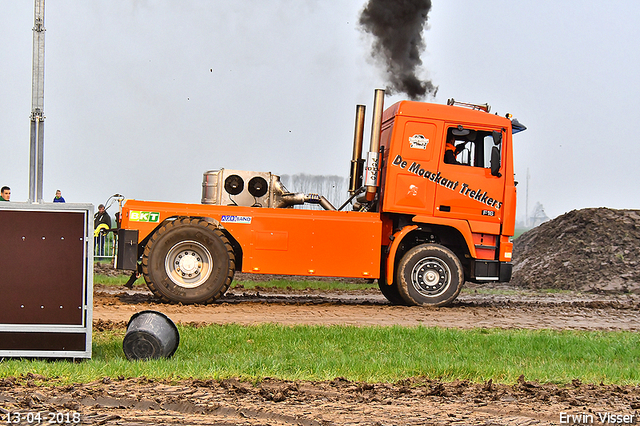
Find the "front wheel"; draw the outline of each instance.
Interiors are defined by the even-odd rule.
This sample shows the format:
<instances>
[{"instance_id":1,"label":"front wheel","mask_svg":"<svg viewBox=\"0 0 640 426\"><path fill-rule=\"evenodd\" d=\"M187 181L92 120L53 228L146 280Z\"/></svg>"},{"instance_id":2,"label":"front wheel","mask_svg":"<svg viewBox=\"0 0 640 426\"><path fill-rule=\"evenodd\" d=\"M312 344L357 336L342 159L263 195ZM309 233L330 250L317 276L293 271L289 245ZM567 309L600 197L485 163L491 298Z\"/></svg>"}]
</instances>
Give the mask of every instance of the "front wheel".
<instances>
[{"instance_id":1,"label":"front wheel","mask_svg":"<svg viewBox=\"0 0 640 426\"><path fill-rule=\"evenodd\" d=\"M382 259L381 266L380 278L378 278L378 285L381 292L389 302L393 305L404 305L406 304L404 300L400 294L398 289L397 280L395 280L392 284L388 284L386 277L386 269L385 265L386 261Z\"/></svg>"},{"instance_id":2,"label":"front wheel","mask_svg":"<svg viewBox=\"0 0 640 426\"><path fill-rule=\"evenodd\" d=\"M225 235L212 224L200 219L180 218L166 223L152 235L145 248L142 259L142 269L147 286L158 297L164 301L188 304L213 302L224 294L230 285L233 278L235 266L235 257L231 246Z\"/></svg>"},{"instance_id":3,"label":"front wheel","mask_svg":"<svg viewBox=\"0 0 640 426\"><path fill-rule=\"evenodd\" d=\"M395 282L390 285L382 278L378 279L378 285L381 292L390 303L394 305L404 305L405 301L400 294L398 289L397 282Z\"/></svg>"},{"instance_id":4,"label":"front wheel","mask_svg":"<svg viewBox=\"0 0 640 426\"><path fill-rule=\"evenodd\" d=\"M464 276L462 266L458 258L452 251L445 247L437 244L422 244L411 249L403 256L398 266L397 276L398 290L405 302L410 305L431 306L435 307L448 305L457 297L464 283Z\"/></svg>"}]
</instances>

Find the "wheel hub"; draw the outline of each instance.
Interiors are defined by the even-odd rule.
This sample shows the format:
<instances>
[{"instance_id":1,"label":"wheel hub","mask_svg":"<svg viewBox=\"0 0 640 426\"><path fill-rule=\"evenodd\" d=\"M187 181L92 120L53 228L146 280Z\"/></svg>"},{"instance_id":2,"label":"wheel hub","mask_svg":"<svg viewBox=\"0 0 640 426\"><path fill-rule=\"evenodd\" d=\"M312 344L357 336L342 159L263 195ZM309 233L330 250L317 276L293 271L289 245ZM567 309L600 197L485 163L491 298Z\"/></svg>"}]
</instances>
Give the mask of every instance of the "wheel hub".
<instances>
[{"instance_id":1,"label":"wheel hub","mask_svg":"<svg viewBox=\"0 0 640 426\"><path fill-rule=\"evenodd\" d=\"M185 251L178 254L176 262L177 266L177 271L181 273L183 276L187 276L192 277L192 276L200 273L202 266L201 258L195 252L191 251Z\"/></svg>"},{"instance_id":2,"label":"wheel hub","mask_svg":"<svg viewBox=\"0 0 640 426\"><path fill-rule=\"evenodd\" d=\"M413 285L416 291L425 296L433 297L439 295L448 288L451 278L449 267L441 259L435 258L426 258L418 261L412 270L411 276Z\"/></svg>"},{"instance_id":3,"label":"wheel hub","mask_svg":"<svg viewBox=\"0 0 640 426\"><path fill-rule=\"evenodd\" d=\"M165 271L172 282L181 287L188 288L193 288L197 287L207 280L211 273L213 265L213 259L211 254L207 248L202 244L196 241L181 241L174 245L168 252L165 259Z\"/></svg>"}]
</instances>

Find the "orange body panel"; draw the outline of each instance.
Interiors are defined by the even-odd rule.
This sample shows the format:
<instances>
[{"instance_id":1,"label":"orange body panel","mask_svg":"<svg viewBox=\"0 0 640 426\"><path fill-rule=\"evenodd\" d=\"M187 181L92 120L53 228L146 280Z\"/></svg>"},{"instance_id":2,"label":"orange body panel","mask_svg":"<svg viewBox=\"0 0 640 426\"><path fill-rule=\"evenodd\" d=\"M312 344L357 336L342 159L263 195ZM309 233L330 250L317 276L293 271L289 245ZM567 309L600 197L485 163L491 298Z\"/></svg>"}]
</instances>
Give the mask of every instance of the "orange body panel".
<instances>
[{"instance_id":1,"label":"orange body panel","mask_svg":"<svg viewBox=\"0 0 640 426\"><path fill-rule=\"evenodd\" d=\"M479 259L490 260L495 260L496 256L497 242L497 235L473 233L474 246L476 251L476 254Z\"/></svg>"},{"instance_id":2,"label":"orange body panel","mask_svg":"<svg viewBox=\"0 0 640 426\"><path fill-rule=\"evenodd\" d=\"M509 241L509 238L501 235L500 240L501 238L499 260L503 262L512 262L512 257L513 243Z\"/></svg>"},{"instance_id":3,"label":"orange body panel","mask_svg":"<svg viewBox=\"0 0 640 426\"><path fill-rule=\"evenodd\" d=\"M468 221L460 220L449 218L443 218L424 216L414 216L413 221L419 223L425 223L446 226L457 229L462 235L469 249L471 257L477 258L473 236Z\"/></svg>"},{"instance_id":4,"label":"orange body panel","mask_svg":"<svg viewBox=\"0 0 640 426\"><path fill-rule=\"evenodd\" d=\"M380 262L382 239L382 222L379 213L344 212L295 209L281 209L170 203L127 200L122 209L122 228L139 229L139 241L143 240L165 219L182 216L211 218L218 222L242 247L242 271L253 273L378 278L380 271Z\"/></svg>"}]
</instances>

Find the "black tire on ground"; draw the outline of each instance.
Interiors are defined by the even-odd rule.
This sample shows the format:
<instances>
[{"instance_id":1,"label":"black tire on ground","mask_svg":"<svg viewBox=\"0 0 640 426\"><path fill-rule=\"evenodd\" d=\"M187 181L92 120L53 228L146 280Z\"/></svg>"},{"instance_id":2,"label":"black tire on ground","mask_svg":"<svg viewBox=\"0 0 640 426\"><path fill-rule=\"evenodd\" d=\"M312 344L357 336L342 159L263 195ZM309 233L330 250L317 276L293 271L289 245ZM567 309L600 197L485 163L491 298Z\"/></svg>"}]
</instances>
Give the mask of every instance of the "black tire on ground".
<instances>
[{"instance_id":1,"label":"black tire on ground","mask_svg":"<svg viewBox=\"0 0 640 426\"><path fill-rule=\"evenodd\" d=\"M386 277L386 269L385 265L386 261L383 259L381 262L381 267L380 278L376 281L378 281L378 285L381 292L390 303L394 305L405 305L406 303L400 294L397 285L397 279L391 285L387 284Z\"/></svg>"},{"instance_id":2,"label":"black tire on ground","mask_svg":"<svg viewBox=\"0 0 640 426\"><path fill-rule=\"evenodd\" d=\"M405 301L400 294L398 289L397 282L395 282L390 285L387 284L385 279L378 279L378 285L381 292L390 303L394 305L406 305Z\"/></svg>"},{"instance_id":3,"label":"black tire on ground","mask_svg":"<svg viewBox=\"0 0 640 426\"><path fill-rule=\"evenodd\" d=\"M464 283L464 276L462 266L456 255L446 247L436 244L422 244L411 249L403 256L398 266L396 281L398 285L398 291L406 304L424 306L445 306L451 303L458 295Z\"/></svg>"},{"instance_id":4,"label":"black tire on ground","mask_svg":"<svg viewBox=\"0 0 640 426\"><path fill-rule=\"evenodd\" d=\"M142 258L142 271L147 285L152 292L163 301L188 304L213 302L224 294L231 284L235 269L235 255L227 238L215 225L201 219L179 218L163 225L151 237L144 250Z\"/></svg>"}]
</instances>

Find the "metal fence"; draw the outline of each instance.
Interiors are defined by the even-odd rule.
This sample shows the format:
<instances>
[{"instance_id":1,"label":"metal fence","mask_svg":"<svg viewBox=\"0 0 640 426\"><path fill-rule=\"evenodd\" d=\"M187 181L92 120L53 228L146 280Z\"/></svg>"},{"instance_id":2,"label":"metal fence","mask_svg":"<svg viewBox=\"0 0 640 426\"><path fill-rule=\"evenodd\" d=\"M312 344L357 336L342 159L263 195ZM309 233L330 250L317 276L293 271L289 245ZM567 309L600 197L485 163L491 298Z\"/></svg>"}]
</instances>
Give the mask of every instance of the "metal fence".
<instances>
[{"instance_id":1,"label":"metal fence","mask_svg":"<svg viewBox=\"0 0 640 426\"><path fill-rule=\"evenodd\" d=\"M117 244L117 234L113 232L104 232L104 230L98 230L98 232L94 234L94 259L111 259L115 258L116 254Z\"/></svg>"}]
</instances>

